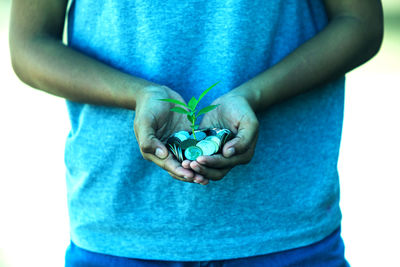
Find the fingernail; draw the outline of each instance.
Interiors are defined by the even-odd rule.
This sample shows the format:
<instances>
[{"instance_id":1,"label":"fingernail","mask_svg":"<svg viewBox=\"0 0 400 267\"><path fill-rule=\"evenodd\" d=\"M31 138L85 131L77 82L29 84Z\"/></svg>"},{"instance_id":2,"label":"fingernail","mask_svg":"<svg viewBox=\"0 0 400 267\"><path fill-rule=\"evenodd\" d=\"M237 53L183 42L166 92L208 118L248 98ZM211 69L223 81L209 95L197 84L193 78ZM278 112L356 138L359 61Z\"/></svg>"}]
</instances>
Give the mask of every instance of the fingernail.
<instances>
[{"instance_id":1,"label":"fingernail","mask_svg":"<svg viewBox=\"0 0 400 267\"><path fill-rule=\"evenodd\" d=\"M165 157L165 153L164 152L161 148L157 148L155 154L158 158L163 159Z\"/></svg>"},{"instance_id":2,"label":"fingernail","mask_svg":"<svg viewBox=\"0 0 400 267\"><path fill-rule=\"evenodd\" d=\"M202 164L206 163L205 162L205 158L201 156L199 157L195 160Z\"/></svg>"},{"instance_id":3,"label":"fingernail","mask_svg":"<svg viewBox=\"0 0 400 267\"><path fill-rule=\"evenodd\" d=\"M227 150L225 157L226 155L226 157L230 157L235 153L235 149L232 147L228 149Z\"/></svg>"}]
</instances>

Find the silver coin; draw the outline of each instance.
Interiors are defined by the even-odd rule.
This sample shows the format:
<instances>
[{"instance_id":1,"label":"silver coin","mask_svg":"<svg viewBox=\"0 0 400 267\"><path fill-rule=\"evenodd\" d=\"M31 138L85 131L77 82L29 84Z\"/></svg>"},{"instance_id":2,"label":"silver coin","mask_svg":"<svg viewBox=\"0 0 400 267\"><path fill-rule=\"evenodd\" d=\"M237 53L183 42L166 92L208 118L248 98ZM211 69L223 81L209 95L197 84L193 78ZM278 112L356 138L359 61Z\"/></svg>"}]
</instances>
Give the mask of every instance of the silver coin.
<instances>
[{"instance_id":1,"label":"silver coin","mask_svg":"<svg viewBox=\"0 0 400 267\"><path fill-rule=\"evenodd\" d=\"M179 157L177 152L176 145L170 144L169 143L169 148L171 149L169 149L171 152L175 157L175 158L179 159L177 158Z\"/></svg>"},{"instance_id":2,"label":"silver coin","mask_svg":"<svg viewBox=\"0 0 400 267\"><path fill-rule=\"evenodd\" d=\"M195 146L197 143L197 141L193 139L189 139L191 138L188 139L184 141L180 144L181 149L184 150L191 146Z\"/></svg>"},{"instance_id":3,"label":"silver coin","mask_svg":"<svg viewBox=\"0 0 400 267\"><path fill-rule=\"evenodd\" d=\"M189 138L190 135L189 132L185 131L180 131L175 134L178 134L183 135L187 138L185 139Z\"/></svg>"},{"instance_id":4,"label":"silver coin","mask_svg":"<svg viewBox=\"0 0 400 267\"><path fill-rule=\"evenodd\" d=\"M221 145L221 141L218 137L214 136L208 136L205 140L211 141L214 144L216 153L219 152Z\"/></svg>"},{"instance_id":5,"label":"silver coin","mask_svg":"<svg viewBox=\"0 0 400 267\"><path fill-rule=\"evenodd\" d=\"M233 135L231 131L228 129L222 129L221 131L217 133L217 138L218 136L221 140L221 146L225 145L225 143L232 139Z\"/></svg>"},{"instance_id":6,"label":"silver coin","mask_svg":"<svg viewBox=\"0 0 400 267\"><path fill-rule=\"evenodd\" d=\"M172 136L168 138L167 143L167 144L172 145L178 145L182 142L181 141L179 138Z\"/></svg>"},{"instance_id":7,"label":"silver coin","mask_svg":"<svg viewBox=\"0 0 400 267\"><path fill-rule=\"evenodd\" d=\"M209 140L214 142L218 144L216 145L220 146L221 142L221 139L216 136L209 136L205 138L205 140Z\"/></svg>"},{"instance_id":8,"label":"silver coin","mask_svg":"<svg viewBox=\"0 0 400 267\"><path fill-rule=\"evenodd\" d=\"M194 146L190 146L192 147L188 147L185 151L185 155L186 159L193 161L197 159L199 156L203 155L203 152L200 147Z\"/></svg>"},{"instance_id":9,"label":"silver coin","mask_svg":"<svg viewBox=\"0 0 400 267\"><path fill-rule=\"evenodd\" d=\"M197 141L200 141L206 138L207 136L205 132L203 131L195 131L193 135L192 133L190 136L191 140L192 138L193 140L195 135Z\"/></svg>"},{"instance_id":10,"label":"silver coin","mask_svg":"<svg viewBox=\"0 0 400 267\"><path fill-rule=\"evenodd\" d=\"M218 130L220 129L215 128L211 128L207 130L207 135L210 136L216 135Z\"/></svg>"},{"instance_id":11,"label":"silver coin","mask_svg":"<svg viewBox=\"0 0 400 267\"><path fill-rule=\"evenodd\" d=\"M225 135L227 135L231 133L231 131L227 129L221 129L221 130L217 132L217 136L221 138Z\"/></svg>"},{"instance_id":12,"label":"silver coin","mask_svg":"<svg viewBox=\"0 0 400 267\"><path fill-rule=\"evenodd\" d=\"M176 133L172 136L177 138L182 142L188 139L189 137L189 136L180 132Z\"/></svg>"},{"instance_id":13,"label":"silver coin","mask_svg":"<svg viewBox=\"0 0 400 267\"><path fill-rule=\"evenodd\" d=\"M203 151L203 155L211 155L218 151L216 145L215 147L215 142L208 140L203 140L196 144L197 148L198 146Z\"/></svg>"},{"instance_id":14,"label":"silver coin","mask_svg":"<svg viewBox=\"0 0 400 267\"><path fill-rule=\"evenodd\" d=\"M183 153L181 147L178 147L177 150L178 157L178 161L181 162L183 161Z\"/></svg>"},{"instance_id":15,"label":"silver coin","mask_svg":"<svg viewBox=\"0 0 400 267\"><path fill-rule=\"evenodd\" d=\"M215 152L213 154L217 153L220 149L220 146L215 142L212 140L207 140L210 141L212 144L213 142L213 144L215 147Z\"/></svg>"}]
</instances>

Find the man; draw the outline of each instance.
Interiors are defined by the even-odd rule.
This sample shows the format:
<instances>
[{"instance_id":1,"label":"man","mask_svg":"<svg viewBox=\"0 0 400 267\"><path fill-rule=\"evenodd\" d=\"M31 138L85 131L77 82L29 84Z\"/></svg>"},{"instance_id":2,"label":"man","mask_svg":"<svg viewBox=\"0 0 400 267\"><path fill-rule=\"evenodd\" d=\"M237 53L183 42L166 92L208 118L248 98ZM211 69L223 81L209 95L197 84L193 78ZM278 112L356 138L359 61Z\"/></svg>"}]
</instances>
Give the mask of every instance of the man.
<instances>
[{"instance_id":1,"label":"man","mask_svg":"<svg viewBox=\"0 0 400 267\"><path fill-rule=\"evenodd\" d=\"M71 122L71 130L67 140L65 154L71 234L71 244L66 256L66 266L196 266L200 264L214 266L345 266L343 243L340 237L339 185L337 167L343 115L344 74L368 60L378 51L382 40L382 8L379 0L323 1L198 1L143 1L74 0L68 14L68 46L61 43L67 0L14 0L12 8L10 39L13 68L21 80L38 89L66 98ZM222 154L179 163L168 151L164 143L173 132L190 129L184 115L168 111L173 105L158 101L164 98L173 98L183 102L216 82L221 81L205 99L220 106L203 117L200 128L216 127L232 129L236 136L224 146Z\"/></svg>"}]
</instances>

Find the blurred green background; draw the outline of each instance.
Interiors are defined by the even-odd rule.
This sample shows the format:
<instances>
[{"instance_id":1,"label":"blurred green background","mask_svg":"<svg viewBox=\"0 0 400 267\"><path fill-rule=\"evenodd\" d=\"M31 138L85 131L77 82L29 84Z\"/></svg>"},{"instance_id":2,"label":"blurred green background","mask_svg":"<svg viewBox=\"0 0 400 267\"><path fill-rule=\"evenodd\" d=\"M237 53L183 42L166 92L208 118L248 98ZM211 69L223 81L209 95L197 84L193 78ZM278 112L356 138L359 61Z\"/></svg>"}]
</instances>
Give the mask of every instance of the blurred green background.
<instances>
[{"instance_id":1,"label":"blurred green background","mask_svg":"<svg viewBox=\"0 0 400 267\"><path fill-rule=\"evenodd\" d=\"M0 0L0 123L1 127L0 138L0 267L29 266L64 266L64 253L69 241L68 220L64 174L64 142L69 129L69 125L64 100L33 89L21 83L14 74L10 64L8 44L8 28L10 1ZM347 75L345 115L339 166L341 185L341 205L343 213L342 233L346 246L346 256L353 267L378 266L400 266L400 260L398 256L400 233L399 203L400 173L400 103L400 0L383 0L385 16L385 29L384 40L380 53L370 61Z\"/></svg>"}]
</instances>

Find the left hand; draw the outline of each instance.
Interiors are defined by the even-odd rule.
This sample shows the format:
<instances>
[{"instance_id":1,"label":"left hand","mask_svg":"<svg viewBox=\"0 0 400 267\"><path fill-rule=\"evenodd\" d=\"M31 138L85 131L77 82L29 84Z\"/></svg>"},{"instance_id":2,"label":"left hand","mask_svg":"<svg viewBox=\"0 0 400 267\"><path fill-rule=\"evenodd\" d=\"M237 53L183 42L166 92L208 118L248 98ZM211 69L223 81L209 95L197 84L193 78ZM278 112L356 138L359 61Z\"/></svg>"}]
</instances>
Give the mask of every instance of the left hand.
<instances>
[{"instance_id":1,"label":"left hand","mask_svg":"<svg viewBox=\"0 0 400 267\"><path fill-rule=\"evenodd\" d=\"M134 122L134 132L143 158L154 163L168 172L175 179L186 182L192 182L197 177L192 170L183 168L181 164L174 158L165 145L165 142L172 133L182 130L190 130L190 124L187 120L184 115L174 112L170 112L170 108L174 105L169 103L159 101L159 99L171 98L179 101L184 102L183 98L176 92L166 86L149 86L140 90L137 94L136 112Z\"/></svg>"},{"instance_id":2,"label":"left hand","mask_svg":"<svg viewBox=\"0 0 400 267\"><path fill-rule=\"evenodd\" d=\"M209 180L221 180L231 169L237 165L249 163L253 156L258 136L258 132L259 124L255 114L248 101L244 96L230 92L214 100L213 105L220 104L217 108L205 114L203 119L200 125L200 129L205 128L225 128L231 130L235 136L234 138L225 144L222 150L222 154L217 154L210 156L201 156L195 161L186 160L182 162L182 167L195 171L198 175L194 181L204 185L208 184Z\"/></svg>"}]
</instances>

